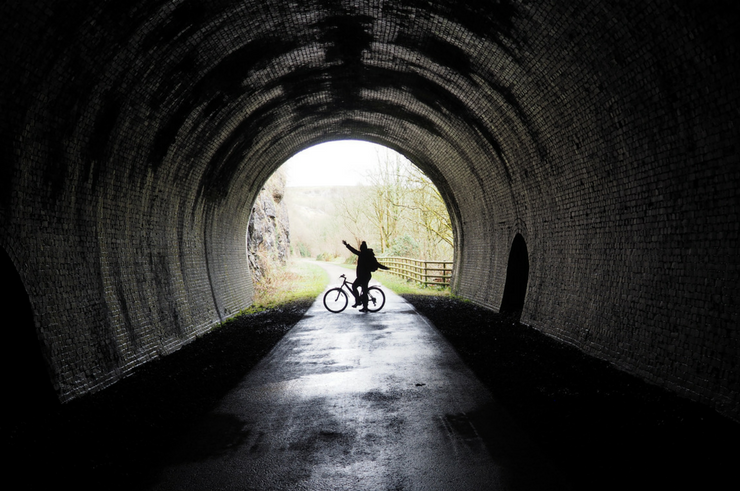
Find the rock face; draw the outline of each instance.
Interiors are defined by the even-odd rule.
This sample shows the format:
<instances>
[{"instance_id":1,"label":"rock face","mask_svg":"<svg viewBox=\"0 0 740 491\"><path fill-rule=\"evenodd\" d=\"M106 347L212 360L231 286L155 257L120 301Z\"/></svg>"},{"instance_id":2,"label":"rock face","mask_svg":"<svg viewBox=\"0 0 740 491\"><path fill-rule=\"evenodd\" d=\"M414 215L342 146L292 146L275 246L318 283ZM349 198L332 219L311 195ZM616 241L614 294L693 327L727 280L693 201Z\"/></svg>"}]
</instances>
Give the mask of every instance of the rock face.
<instances>
[{"instance_id":1,"label":"rock face","mask_svg":"<svg viewBox=\"0 0 740 491\"><path fill-rule=\"evenodd\" d=\"M278 170L267 182L259 194L253 206L248 227L247 245L249 265L254 280L259 281L277 264L285 264L290 254L290 229L287 205L283 199L285 190L286 179L282 172Z\"/></svg>"}]
</instances>

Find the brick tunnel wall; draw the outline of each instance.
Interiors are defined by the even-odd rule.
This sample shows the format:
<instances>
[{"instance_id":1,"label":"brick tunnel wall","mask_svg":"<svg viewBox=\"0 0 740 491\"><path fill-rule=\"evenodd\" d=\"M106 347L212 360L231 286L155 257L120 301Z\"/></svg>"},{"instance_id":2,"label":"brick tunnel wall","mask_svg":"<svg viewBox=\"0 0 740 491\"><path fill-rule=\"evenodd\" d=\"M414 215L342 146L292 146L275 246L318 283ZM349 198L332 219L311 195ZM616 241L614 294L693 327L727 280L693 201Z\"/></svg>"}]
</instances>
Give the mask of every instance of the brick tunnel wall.
<instances>
[{"instance_id":1,"label":"brick tunnel wall","mask_svg":"<svg viewBox=\"0 0 740 491\"><path fill-rule=\"evenodd\" d=\"M521 321L639 376L710 405L738 420L738 187L738 18L729 2L653 1L528 2L308 1L295 6L284 2L209 0L115 2L38 0L2 5L2 87L0 205L1 243L20 275L33 308L36 327L57 393L63 401L105 387L142 363L175 350L251 303L252 290L247 269L245 233L252 203L269 175L290 155L315 143L340 138L364 138L398 149L429 174L447 200L456 231L455 292L497 311L501 304L512 240L520 233L529 254L529 276Z\"/></svg>"}]
</instances>

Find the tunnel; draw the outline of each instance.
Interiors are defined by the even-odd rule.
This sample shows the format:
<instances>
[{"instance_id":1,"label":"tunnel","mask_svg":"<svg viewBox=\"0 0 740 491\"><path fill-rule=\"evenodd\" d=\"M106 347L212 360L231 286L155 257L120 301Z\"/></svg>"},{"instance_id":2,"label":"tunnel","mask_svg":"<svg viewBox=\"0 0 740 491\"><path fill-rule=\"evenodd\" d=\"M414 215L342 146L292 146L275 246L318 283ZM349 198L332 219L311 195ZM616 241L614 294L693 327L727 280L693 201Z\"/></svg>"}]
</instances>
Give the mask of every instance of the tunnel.
<instances>
[{"instance_id":1,"label":"tunnel","mask_svg":"<svg viewBox=\"0 0 740 491\"><path fill-rule=\"evenodd\" d=\"M24 328L32 332L57 397L63 402L106 388L148 362L170 354L251 305L253 294L246 256L245 234L253 201L270 175L288 158L313 144L355 138L380 144L401 152L430 177L446 201L455 233L453 293L494 311L515 309L520 322L639 377L739 419L740 365L739 301L740 193L738 13L731 1L605 0L558 2L543 0L432 1L418 0L132 0L31 0L2 3L0 150L0 244L22 285L34 315ZM526 270L526 282L506 278L511 270Z\"/></svg>"}]
</instances>

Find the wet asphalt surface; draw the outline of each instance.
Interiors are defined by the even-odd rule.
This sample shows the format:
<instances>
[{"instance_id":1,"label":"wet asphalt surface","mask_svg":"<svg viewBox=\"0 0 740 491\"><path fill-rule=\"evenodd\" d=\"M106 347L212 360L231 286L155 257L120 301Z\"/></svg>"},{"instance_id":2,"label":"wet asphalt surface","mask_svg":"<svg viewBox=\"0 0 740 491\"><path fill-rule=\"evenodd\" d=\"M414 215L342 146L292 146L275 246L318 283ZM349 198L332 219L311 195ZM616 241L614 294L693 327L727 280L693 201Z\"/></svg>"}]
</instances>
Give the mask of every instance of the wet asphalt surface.
<instances>
[{"instance_id":1,"label":"wet asphalt surface","mask_svg":"<svg viewBox=\"0 0 740 491\"><path fill-rule=\"evenodd\" d=\"M283 490L519 490L556 489L563 479L541 454L460 359L456 352L411 305L388 290L386 306L378 313L366 314L350 308L339 314L331 314L317 301L306 315L221 403L191 432L184 436L156 479L153 490L248 489ZM327 266L336 278L343 271L334 266Z\"/></svg>"},{"instance_id":2,"label":"wet asphalt surface","mask_svg":"<svg viewBox=\"0 0 740 491\"><path fill-rule=\"evenodd\" d=\"M732 489L739 459L740 426L709 409L642 382L525 327L476 306L446 297L410 296L408 305L393 297L381 313L362 314L350 309L341 314L329 314L322 306L299 303L234 321L166 358L142 367L136 374L99 393L60 406L47 392L32 392L10 399L11 416L3 417L4 473L15 490L70 486L76 489L679 489Z\"/></svg>"}]
</instances>

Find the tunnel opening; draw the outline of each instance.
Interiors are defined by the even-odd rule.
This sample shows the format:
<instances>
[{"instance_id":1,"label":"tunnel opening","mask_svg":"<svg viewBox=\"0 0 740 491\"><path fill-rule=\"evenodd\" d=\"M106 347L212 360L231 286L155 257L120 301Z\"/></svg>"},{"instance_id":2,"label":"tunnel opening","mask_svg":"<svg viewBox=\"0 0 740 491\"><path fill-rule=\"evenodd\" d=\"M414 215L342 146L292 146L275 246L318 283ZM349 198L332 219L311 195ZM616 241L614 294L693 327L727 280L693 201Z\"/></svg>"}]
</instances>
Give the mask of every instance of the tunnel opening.
<instances>
[{"instance_id":1,"label":"tunnel opening","mask_svg":"<svg viewBox=\"0 0 740 491\"><path fill-rule=\"evenodd\" d=\"M401 256L424 260L450 260L454 254L454 237L446 202L433 182L414 162L395 150L380 144L357 140L339 140L316 145L296 154L281 167L286 177L286 199L291 220L291 237L295 255L339 257L348 255L341 240L359 243L364 240L381 256Z\"/></svg>"},{"instance_id":2,"label":"tunnel opening","mask_svg":"<svg viewBox=\"0 0 740 491\"><path fill-rule=\"evenodd\" d=\"M529 260L526 242L521 234L516 234L511 247L508 261L506 279L500 310L501 314L512 318L517 321L519 320L524 306L527 289L529 270Z\"/></svg>"},{"instance_id":3,"label":"tunnel opening","mask_svg":"<svg viewBox=\"0 0 740 491\"><path fill-rule=\"evenodd\" d=\"M337 139L307 147L286 160L266 181L252 206L247 233L247 254L256 293L259 297L260 283L295 259L305 258L350 264L356 257L344 247L344 240L358 247L363 240L373 249L378 257L408 258L420 261L445 261L446 269L436 264L427 267L441 268L437 278L428 279L448 286L454 252L454 234L447 203L433 181L422 169L400 152L379 143L365 140Z\"/></svg>"}]
</instances>

